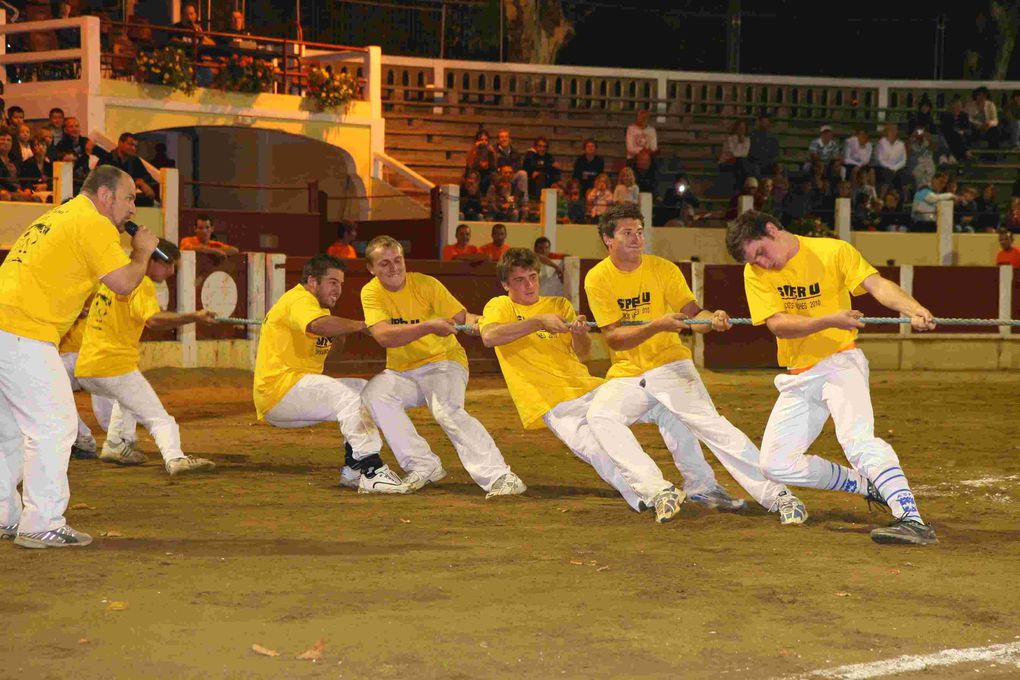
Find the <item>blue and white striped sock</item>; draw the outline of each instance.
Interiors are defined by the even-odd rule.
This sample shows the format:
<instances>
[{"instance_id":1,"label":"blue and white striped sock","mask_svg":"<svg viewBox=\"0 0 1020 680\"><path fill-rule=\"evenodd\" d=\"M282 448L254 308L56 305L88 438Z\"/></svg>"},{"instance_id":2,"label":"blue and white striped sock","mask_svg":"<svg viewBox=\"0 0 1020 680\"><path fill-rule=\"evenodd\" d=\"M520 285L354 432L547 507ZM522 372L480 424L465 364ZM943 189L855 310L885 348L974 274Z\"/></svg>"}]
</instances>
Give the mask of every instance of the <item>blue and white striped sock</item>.
<instances>
[{"instance_id":1,"label":"blue and white striped sock","mask_svg":"<svg viewBox=\"0 0 1020 680\"><path fill-rule=\"evenodd\" d=\"M860 474L853 470L843 466L838 465L829 461L824 461L831 466L830 479L826 489L863 495L867 495L867 480Z\"/></svg>"},{"instance_id":2,"label":"blue and white striped sock","mask_svg":"<svg viewBox=\"0 0 1020 680\"><path fill-rule=\"evenodd\" d=\"M905 475L899 466L894 466L885 469L876 476L873 482L878 491L888 504L893 515L898 519L912 520L923 523L921 516L917 508L916 501Z\"/></svg>"}]
</instances>

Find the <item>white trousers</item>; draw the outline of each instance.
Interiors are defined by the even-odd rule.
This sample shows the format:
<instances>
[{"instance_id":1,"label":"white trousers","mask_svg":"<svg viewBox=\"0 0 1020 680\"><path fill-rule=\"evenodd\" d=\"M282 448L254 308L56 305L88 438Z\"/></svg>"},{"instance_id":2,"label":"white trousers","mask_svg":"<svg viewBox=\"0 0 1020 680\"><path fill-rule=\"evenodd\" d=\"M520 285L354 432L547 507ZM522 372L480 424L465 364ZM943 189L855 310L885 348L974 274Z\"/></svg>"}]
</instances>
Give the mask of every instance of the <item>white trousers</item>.
<instances>
[{"instance_id":1,"label":"white trousers","mask_svg":"<svg viewBox=\"0 0 1020 680\"><path fill-rule=\"evenodd\" d=\"M464 404L468 373L464 367L454 361L438 361L409 371L399 372L387 369L370 380L361 397L405 472L416 471L426 476L442 464L428 444L417 432L405 411L409 408L427 405L434 418L450 439L466 471L479 486L488 492L496 481L510 470L494 441L481 423L465 411Z\"/></svg>"},{"instance_id":2,"label":"white trousers","mask_svg":"<svg viewBox=\"0 0 1020 680\"><path fill-rule=\"evenodd\" d=\"M81 385L94 396L98 396L111 400L114 404L107 432L107 440L113 443L136 440L136 423L141 423L153 438L164 460L169 461L184 456L181 445L179 428L175 420L165 409L153 388L138 369L128 373L112 377L82 377L78 379Z\"/></svg>"},{"instance_id":3,"label":"white trousers","mask_svg":"<svg viewBox=\"0 0 1020 680\"><path fill-rule=\"evenodd\" d=\"M783 374L776 377L775 382L779 395L766 427L761 447L763 469L769 478L793 485L824 489L836 489L861 493L851 478L852 489L846 485L847 474L841 474L838 466L820 457L804 455L821 431L829 416L833 418L837 438L854 471L874 481L891 468L899 468L898 458L891 446L874 434L874 414L870 397L868 361L861 350L855 349L832 354L807 371L797 375ZM891 486L882 492L887 498L895 489Z\"/></svg>"},{"instance_id":4,"label":"white trousers","mask_svg":"<svg viewBox=\"0 0 1020 680\"><path fill-rule=\"evenodd\" d=\"M0 331L0 524L11 525L18 523L21 531L31 533L56 529L66 524L63 514L69 500L67 470L71 448L76 438L76 410L72 392L56 347L52 344ZM22 483L22 493L19 498L18 483Z\"/></svg>"},{"instance_id":5,"label":"white trousers","mask_svg":"<svg viewBox=\"0 0 1020 680\"><path fill-rule=\"evenodd\" d=\"M623 476L613 459L599 443L587 421L587 412L600 387L576 399L560 403L543 416L543 422L576 456L593 467L602 479L619 491L631 508L637 511L642 510L641 503L650 508L654 495L641 497L630 485ZM713 470L704 459L699 442L690 431L673 414L657 404L635 422L656 423L664 441L685 481L684 492L689 495L709 490L717 485Z\"/></svg>"},{"instance_id":6,"label":"white trousers","mask_svg":"<svg viewBox=\"0 0 1020 680\"><path fill-rule=\"evenodd\" d=\"M108 429L114 404L109 400L95 395L91 395L92 410L100 425L104 431ZM67 373L73 393L83 389L74 374L78 352L59 355ZM78 435L92 437L92 431L79 415L78 420Z\"/></svg>"},{"instance_id":7,"label":"white trousers","mask_svg":"<svg viewBox=\"0 0 1020 680\"><path fill-rule=\"evenodd\" d=\"M307 374L301 378L271 410L265 414L266 421L275 427L288 428L308 427L323 422L337 422L343 436L351 446L357 459L379 452L382 446L380 435L363 404L361 396L368 381L355 378L333 378L319 374Z\"/></svg>"},{"instance_id":8,"label":"white trousers","mask_svg":"<svg viewBox=\"0 0 1020 680\"><path fill-rule=\"evenodd\" d=\"M757 502L770 510L785 487L766 478L761 468L759 451L745 434L718 413L696 369L689 359L660 366L636 377L613 378L597 390L588 413L588 420L597 439L620 469L624 478L642 496L654 495L669 485L653 460L643 451L629 427L657 404L674 415L699 439L704 442L732 476Z\"/></svg>"}]
</instances>

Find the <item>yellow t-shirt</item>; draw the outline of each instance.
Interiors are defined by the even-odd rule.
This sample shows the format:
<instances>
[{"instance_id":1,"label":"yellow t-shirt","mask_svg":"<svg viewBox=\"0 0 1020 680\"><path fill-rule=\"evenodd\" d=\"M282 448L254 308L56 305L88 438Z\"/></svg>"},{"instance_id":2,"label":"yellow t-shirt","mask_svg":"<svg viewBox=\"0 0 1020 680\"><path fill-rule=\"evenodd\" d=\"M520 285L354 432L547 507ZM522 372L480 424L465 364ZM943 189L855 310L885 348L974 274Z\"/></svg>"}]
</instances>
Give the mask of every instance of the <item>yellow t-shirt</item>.
<instances>
[{"instance_id":1,"label":"yellow t-shirt","mask_svg":"<svg viewBox=\"0 0 1020 680\"><path fill-rule=\"evenodd\" d=\"M619 321L633 321L650 322L667 314L678 312L695 298L679 268L673 263L663 258L652 255L643 255L641 263L635 271L625 272L618 269L608 257L596 265L586 276L584 284L591 310L598 325L604 327ZM605 378L636 376L662 365L691 358L691 353L684 345L677 333L658 333L633 349L619 352L611 351L612 365Z\"/></svg>"},{"instance_id":2,"label":"yellow t-shirt","mask_svg":"<svg viewBox=\"0 0 1020 680\"><path fill-rule=\"evenodd\" d=\"M56 207L41 216L18 238L0 269L0 330L57 345L79 315L87 297L93 292L100 278L129 263L120 243L120 235L112 223L98 212L88 197L80 195L60 206Z\"/></svg>"},{"instance_id":3,"label":"yellow t-shirt","mask_svg":"<svg viewBox=\"0 0 1020 680\"><path fill-rule=\"evenodd\" d=\"M603 381L591 375L572 349L571 333L554 334L544 331L537 331L514 341L494 348L510 393L525 429L535 429L543 427L542 416L560 403L578 398L599 387ZM538 302L530 306L514 304L508 296L498 296L487 303L479 324L480 328L496 323L512 323L543 314L555 314L570 323L577 317L571 303L563 297L540 297Z\"/></svg>"},{"instance_id":4,"label":"yellow t-shirt","mask_svg":"<svg viewBox=\"0 0 1020 680\"><path fill-rule=\"evenodd\" d=\"M58 349L60 355L80 352L86 323L87 323L87 317L81 317L75 321L70 329L61 340Z\"/></svg>"},{"instance_id":5,"label":"yellow t-shirt","mask_svg":"<svg viewBox=\"0 0 1020 680\"><path fill-rule=\"evenodd\" d=\"M393 293L384 288L376 277L361 289L361 298L366 326L371 327L386 320L393 324L416 324L436 318L451 318L465 309L436 278L419 273L407 272L403 289ZM455 361L468 369L466 353L454 335L444 337L428 334L402 347L387 348L387 368L396 371L408 371L430 363L446 360Z\"/></svg>"},{"instance_id":6,"label":"yellow t-shirt","mask_svg":"<svg viewBox=\"0 0 1020 680\"><path fill-rule=\"evenodd\" d=\"M103 378L122 375L138 369L140 350L140 339L147 320L161 311L158 301L154 282L146 276L135 290L128 296L117 295L106 286L101 285L94 298L87 320L82 344L76 365L75 376Z\"/></svg>"},{"instance_id":7,"label":"yellow t-shirt","mask_svg":"<svg viewBox=\"0 0 1020 680\"><path fill-rule=\"evenodd\" d=\"M819 317L850 309L850 293L856 296L866 293L861 282L877 272L851 244L835 239L796 236L801 246L798 251L781 270L774 271L747 264L744 270L745 289L752 321L756 325L761 325L778 312L809 317ZM788 339L777 338L779 365L792 369L806 369L832 354L850 348L858 331L829 328L802 338Z\"/></svg>"},{"instance_id":8,"label":"yellow t-shirt","mask_svg":"<svg viewBox=\"0 0 1020 680\"><path fill-rule=\"evenodd\" d=\"M306 329L311 322L330 315L330 310L321 306L317 298L302 285L298 284L283 295L270 309L263 322L258 346L255 370L253 394L258 418L262 419L305 374L322 374L326 358L333 346L333 339L308 333Z\"/></svg>"}]
</instances>

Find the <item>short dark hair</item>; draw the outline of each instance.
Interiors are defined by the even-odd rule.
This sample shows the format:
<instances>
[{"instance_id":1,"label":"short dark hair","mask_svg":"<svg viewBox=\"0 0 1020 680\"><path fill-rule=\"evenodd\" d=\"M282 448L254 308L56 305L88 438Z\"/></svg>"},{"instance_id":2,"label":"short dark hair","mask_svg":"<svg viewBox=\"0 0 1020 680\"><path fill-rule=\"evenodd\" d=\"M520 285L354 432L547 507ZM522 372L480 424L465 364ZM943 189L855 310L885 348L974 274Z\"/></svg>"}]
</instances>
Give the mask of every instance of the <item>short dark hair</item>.
<instances>
[{"instance_id":1,"label":"short dark hair","mask_svg":"<svg viewBox=\"0 0 1020 680\"><path fill-rule=\"evenodd\" d=\"M125 132L120 135L118 139L118 143L122 143L129 139L136 139L136 137L133 133L129 132Z\"/></svg>"},{"instance_id":2,"label":"short dark hair","mask_svg":"<svg viewBox=\"0 0 1020 680\"><path fill-rule=\"evenodd\" d=\"M536 272L540 271L540 263L536 254L531 250L524 248L510 248L501 258L497 264L497 274L500 281L506 283L509 277L511 270L515 267L525 268Z\"/></svg>"},{"instance_id":3,"label":"short dark hair","mask_svg":"<svg viewBox=\"0 0 1020 680\"><path fill-rule=\"evenodd\" d=\"M13 105L7 109L8 117L12 114L16 112L20 113L24 116L24 112L23 108L17 105Z\"/></svg>"},{"instance_id":4,"label":"short dark hair","mask_svg":"<svg viewBox=\"0 0 1020 680\"><path fill-rule=\"evenodd\" d=\"M320 254L310 258L303 268L300 283L307 283L310 278L320 279L324 276L328 269L336 269L342 271L346 271L346 265L343 260L324 254Z\"/></svg>"},{"instance_id":5,"label":"short dark hair","mask_svg":"<svg viewBox=\"0 0 1020 680\"><path fill-rule=\"evenodd\" d=\"M463 223L462 223L457 226L455 230L455 234L460 232L462 228L470 230L470 225Z\"/></svg>"},{"instance_id":6,"label":"short dark hair","mask_svg":"<svg viewBox=\"0 0 1020 680\"><path fill-rule=\"evenodd\" d=\"M636 204L629 202L624 202L611 205L599 219L598 229L600 236L612 238L614 236L617 222L622 219L637 219L644 227L644 216Z\"/></svg>"},{"instance_id":7,"label":"short dark hair","mask_svg":"<svg viewBox=\"0 0 1020 680\"><path fill-rule=\"evenodd\" d=\"M502 223L494 223L490 231L490 235L494 234L497 228L502 228L505 232L507 231L506 226Z\"/></svg>"},{"instance_id":8,"label":"short dark hair","mask_svg":"<svg viewBox=\"0 0 1020 680\"><path fill-rule=\"evenodd\" d=\"M536 137L533 144L536 145L540 142L544 142L548 147L548 139L543 136L538 136L540 137Z\"/></svg>"},{"instance_id":9,"label":"short dark hair","mask_svg":"<svg viewBox=\"0 0 1020 680\"><path fill-rule=\"evenodd\" d=\"M54 107L50 109L49 114L50 115L54 114L52 113L59 112L63 116L64 112L62 108L58 107Z\"/></svg>"},{"instance_id":10,"label":"short dark hair","mask_svg":"<svg viewBox=\"0 0 1020 680\"><path fill-rule=\"evenodd\" d=\"M598 148L598 144L596 140L593 138L587 138L583 141L582 148L583 150L583 147L590 143L594 145L597 149Z\"/></svg>"},{"instance_id":11,"label":"short dark hair","mask_svg":"<svg viewBox=\"0 0 1020 680\"><path fill-rule=\"evenodd\" d=\"M199 221L205 221L212 225L212 220L210 216L206 214L201 214L195 217L196 224Z\"/></svg>"},{"instance_id":12,"label":"short dark hair","mask_svg":"<svg viewBox=\"0 0 1020 680\"><path fill-rule=\"evenodd\" d=\"M176 262L180 260L181 256L181 252L177 245L163 238L159 238L158 243L158 249L170 258L172 262ZM150 259L154 259L156 254L154 254Z\"/></svg>"},{"instance_id":13,"label":"short dark hair","mask_svg":"<svg viewBox=\"0 0 1020 680\"><path fill-rule=\"evenodd\" d=\"M350 220L342 220L338 223L337 230L337 237L340 238L344 237L348 231L353 230L357 230L358 224Z\"/></svg>"},{"instance_id":14,"label":"short dark hair","mask_svg":"<svg viewBox=\"0 0 1020 680\"><path fill-rule=\"evenodd\" d=\"M91 170L83 183L80 192L94 195L98 195L99 188L106 188L116 193L118 186L123 180L123 178L132 179L129 175L118 167L111 165L99 165Z\"/></svg>"},{"instance_id":15,"label":"short dark hair","mask_svg":"<svg viewBox=\"0 0 1020 680\"><path fill-rule=\"evenodd\" d=\"M766 225L771 224L782 231L783 227L778 217L762 211L749 210L740 215L728 225L726 236L726 247L731 256L739 263L744 262L744 247L746 243L767 237Z\"/></svg>"},{"instance_id":16,"label":"short dark hair","mask_svg":"<svg viewBox=\"0 0 1020 680\"><path fill-rule=\"evenodd\" d=\"M537 249L540 243L548 243L551 247L551 243L550 239L544 236L540 236L535 240L533 248Z\"/></svg>"}]
</instances>

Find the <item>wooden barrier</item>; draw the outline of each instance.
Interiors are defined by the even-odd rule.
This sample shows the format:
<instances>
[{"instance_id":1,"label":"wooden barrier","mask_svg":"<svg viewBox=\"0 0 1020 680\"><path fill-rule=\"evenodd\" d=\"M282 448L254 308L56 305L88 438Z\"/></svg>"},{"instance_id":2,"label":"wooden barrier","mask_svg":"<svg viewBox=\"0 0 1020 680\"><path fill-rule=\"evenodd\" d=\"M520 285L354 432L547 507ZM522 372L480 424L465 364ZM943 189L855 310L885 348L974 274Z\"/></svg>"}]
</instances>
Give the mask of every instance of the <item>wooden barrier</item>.
<instances>
[{"instance_id":1,"label":"wooden barrier","mask_svg":"<svg viewBox=\"0 0 1020 680\"><path fill-rule=\"evenodd\" d=\"M179 231L181 237L194 235L195 218L205 215L211 218L214 232L242 251L279 252L308 257L323 251L326 245L334 240L335 232L326 228L319 213L269 213L246 211L181 208L179 212Z\"/></svg>"},{"instance_id":2,"label":"wooden barrier","mask_svg":"<svg viewBox=\"0 0 1020 680\"><path fill-rule=\"evenodd\" d=\"M195 309L212 309L218 316L233 317L246 317L248 312L248 258L252 257L253 253L246 253L220 260L211 255L196 252L195 301ZM222 324L212 326L200 325L196 326L197 340L208 340L243 339L247 337L247 329L240 326Z\"/></svg>"}]
</instances>

